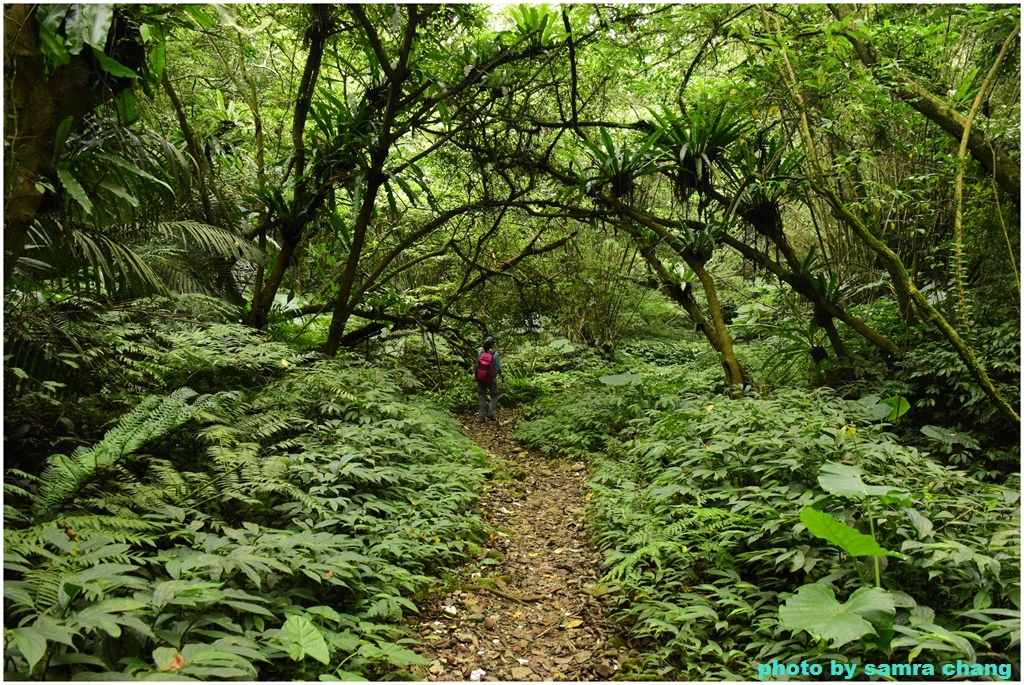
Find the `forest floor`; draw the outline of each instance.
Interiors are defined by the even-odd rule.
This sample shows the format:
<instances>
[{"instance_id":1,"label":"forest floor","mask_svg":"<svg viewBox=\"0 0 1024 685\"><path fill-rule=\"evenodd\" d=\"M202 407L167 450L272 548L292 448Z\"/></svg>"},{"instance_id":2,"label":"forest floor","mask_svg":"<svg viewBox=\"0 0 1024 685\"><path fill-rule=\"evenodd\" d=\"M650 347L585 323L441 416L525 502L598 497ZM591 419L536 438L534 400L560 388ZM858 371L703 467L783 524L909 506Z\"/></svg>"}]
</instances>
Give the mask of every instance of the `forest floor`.
<instances>
[{"instance_id":1,"label":"forest floor","mask_svg":"<svg viewBox=\"0 0 1024 685\"><path fill-rule=\"evenodd\" d=\"M423 602L415 627L422 646L415 649L431 662L421 675L435 681L539 681L606 680L616 676L623 661L633 655L608 621L600 601L601 556L586 543L586 464L538 456L513 440L517 417L506 409L501 421L479 424L472 415L463 418L467 434L486 450L495 467L496 476L485 485L479 503L485 519L494 531L484 553L458 570L446 589Z\"/></svg>"}]
</instances>

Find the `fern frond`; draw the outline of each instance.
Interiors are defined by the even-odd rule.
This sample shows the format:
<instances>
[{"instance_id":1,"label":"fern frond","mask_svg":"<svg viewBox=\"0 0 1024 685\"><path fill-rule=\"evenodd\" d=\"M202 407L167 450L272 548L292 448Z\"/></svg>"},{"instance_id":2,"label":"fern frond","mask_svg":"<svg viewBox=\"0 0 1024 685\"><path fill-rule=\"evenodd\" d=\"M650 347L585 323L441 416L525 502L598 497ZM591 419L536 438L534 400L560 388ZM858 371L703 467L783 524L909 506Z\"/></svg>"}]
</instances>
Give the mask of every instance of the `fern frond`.
<instances>
[{"instance_id":1,"label":"fern frond","mask_svg":"<svg viewBox=\"0 0 1024 685\"><path fill-rule=\"evenodd\" d=\"M213 396L203 395L193 403L188 402L198 394L188 388L180 388L167 397L150 396L126 415L104 437L102 441L90 449L79 448L71 456L55 455L50 458L48 467L43 474L36 510L37 516L44 520L51 518L90 481L100 472L108 470L121 459L136 452L147 442L163 435L191 419L215 401Z\"/></svg>"}]
</instances>

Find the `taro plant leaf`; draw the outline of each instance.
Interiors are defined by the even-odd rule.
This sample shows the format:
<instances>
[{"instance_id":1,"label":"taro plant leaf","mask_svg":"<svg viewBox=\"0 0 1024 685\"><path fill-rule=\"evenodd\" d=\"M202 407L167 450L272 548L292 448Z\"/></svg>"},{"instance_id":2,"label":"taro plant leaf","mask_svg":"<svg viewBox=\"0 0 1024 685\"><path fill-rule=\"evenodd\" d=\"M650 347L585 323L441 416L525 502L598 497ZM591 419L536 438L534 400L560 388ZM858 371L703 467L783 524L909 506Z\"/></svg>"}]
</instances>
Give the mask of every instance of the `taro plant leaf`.
<instances>
[{"instance_id":1,"label":"taro plant leaf","mask_svg":"<svg viewBox=\"0 0 1024 685\"><path fill-rule=\"evenodd\" d=\"M880 546L873 536L861 533L839 521L830 514L818 511L810 507L804 507L801 511L800 518L809 531L816 536L840 547L851 556L891 556L903 558L900 553L890 551Z\"/></svg>"},{"instance_id":2,"label":"taro plant leaf","mask_svg":"<svg viewBox=\"0 0 1024 685\"><path fill-rule=\"evenodd\" d=\"M297 661L308 655L327 665L330 660L329 649L323 637L312 622L304 616L291 616L285 622L278 635L288 650L290 656Z\"/></svg>"},{"instance_id":3,"label":"taro plant leaf","mask_svg":"<svg viewBox=\"0 0 1024 685\"><path fill-rule=\"evenodd\" d=\"M832 588L819 584L808 584L801 587L779 610L780 621L785 628L794 632L806 631L816 638L830 640L834 649L870 634L878 635L882 632L891 632L895 611L892 594L878 588L859 588L845 604L838 602Z\"/></svg>"},{"instance_id":4,"label":"taro plant leaf","mask_svg":"<svg viewBox=\"0 0 1024 685\"><path fill-rule=\"evenodd\" d=\"M885 420L891 422L900 418L909 411L910 405L906 398L897 395L883 399L881 403L888 405L892 408Z\"/></svg>"},{"instance_id":5,"label":"taro plant leaf","mask_svg":"<svg viewBox=\"0 0 1024 685\"><path fill-rule=\"evenodd\" d=\"M328 606L318 605L306 609L307 614L319 616L328 620L338 622L342 621L343 619L342 615L332 608Z\"/></svg>"},{"instance_id":6,"label":"taro plant leaf","mask_svg":"<svg viewBox=\"0 0 1024 685\"><path fill-rule=\"evenodd\" d=\"M888 486L874 486L865 484L862 478L863 472L858 467L840 463L826 462L819 469L818 482L825 491L834 495L839 495L853 499L859 499L867 495L880 497L887 502L898 502L906 507L911 504L908 493L901 489Z\"/></svg>"}]
</instances>

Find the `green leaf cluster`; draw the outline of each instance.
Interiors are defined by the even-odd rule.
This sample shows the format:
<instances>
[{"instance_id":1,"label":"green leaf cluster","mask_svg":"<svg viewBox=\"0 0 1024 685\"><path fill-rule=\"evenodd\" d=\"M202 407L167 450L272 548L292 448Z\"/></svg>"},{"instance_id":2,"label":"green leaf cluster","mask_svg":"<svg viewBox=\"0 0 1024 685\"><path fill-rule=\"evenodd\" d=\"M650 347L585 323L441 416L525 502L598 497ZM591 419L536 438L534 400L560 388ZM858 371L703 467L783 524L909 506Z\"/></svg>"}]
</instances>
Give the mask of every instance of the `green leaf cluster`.
<instances>
[{"instance_id":1,"label":"green leaf cluster","mask_svg":"<svg viewBox=\"0 0 1024 685\"><path fill-rule=\"evenodd\" d=\"M99 396L132 404L101 439L67 456L54 457L38 480L9 472L5 508L5 625L12 654L5 673L22 677L184 677L206 679L377 677L424 663L407 645L400 619L418 610L414 601L440 569L464 557L468 541L478 539L481 523L471 510L484 476L481 451L462 435L457 422L410 393L417 387L405 374L370 368L347 359L325 360L262 339L236 324L202 327L171 320L156 337L128 325L107 322L106 339L117 338L126 361L109 378L132 378L135 385L110 387ZM190 377L218 392L202 396L189 389L165 390Z\"/></svg>"},{"instance_id":2,"label":"green leaf cluster","mask_svg":"<svg viewBox=\"0 0 1024 685\"><path fill-rule=\"evenodd\" d=\"M638 385L606 386L596 378L541 403L533 418L521 427L518 435L543 449L591 459L591 531L607 558L606 597L619 621L650 646L637 671L695 679L756 677L756 667L783 651L790 659L816 659L826 651L834 658L860 659L973 658L981 651L1010 654L1020 640L1012 622L1019 619L1019 511L1015 481L1007 487L984 484L901 443L879 423L878 397L859 402L840 399L828 390L778 390L770 396L736 399L687 391L684 381L661 386L651 363L629 369L645 377ZM873 583L876 560L881 587Z\"/></svg>"}]
</instances>

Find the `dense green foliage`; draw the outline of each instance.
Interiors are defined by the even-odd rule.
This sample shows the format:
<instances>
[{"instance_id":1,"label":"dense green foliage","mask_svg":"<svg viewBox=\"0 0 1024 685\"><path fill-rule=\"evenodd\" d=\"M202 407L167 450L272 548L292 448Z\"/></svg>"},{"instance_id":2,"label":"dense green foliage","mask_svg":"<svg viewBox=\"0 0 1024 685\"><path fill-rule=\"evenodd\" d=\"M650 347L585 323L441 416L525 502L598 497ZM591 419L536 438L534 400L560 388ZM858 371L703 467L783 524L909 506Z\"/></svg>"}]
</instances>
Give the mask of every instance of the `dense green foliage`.
<instances>
[{"instance_id":1,"label":"dense green foliage","mask_svg":"<svg viewBox=\"0 0 1024 685\"><path fill-rule=\"evenodd\" d=\"M997 660L1019 669L1020 315L1020 9L1012 5L199 5L4 5L4 212L5 676L36 679L152 677L267 679L400 676L420 662L399 623L436 577L461 560L481 525L473 509L488 463L452 417L476 406L471 370L481 339L496 334L505 372L502 403L530 413L518 435L548 454L584 459L592 469L592 542L606 553L605 595L628 631L650 649L636 677L747 678L767 659Z\"/></svg>"},{"instance_id":2,"label":"dense green foliage","mask_svg":"<svg viewBox=\"0 0 1024 685\"><path fill-rule=\"evenodd\" d=\"M925 660L975 659L980 652L1018 667L1020 580L1019 476L1011 476L1005 487L983 484L894 439L885 421L892 409L875 395L848 402L825 390L780 390L768 396L733 400L714 395L688 381L665 380L665 368L633 362L631 375L576 378L576 388L545 400L518 436L547 451L592 458L592 524L595 544L606 552L604 589L613 599L617 616L636 636L650 639L651 653L643 668L684 679L756 679L758 663L842 658L858 663L901 662L921 656ZM880 557L880 581L893 608L886 629L823 642L780 617L780 609L803 584L819 583L843 598L876 584L871 558L852 557L810 534L801 514L808 507L832 514L841 530L859 530L899 557ZM836 464L855 464L869 482L902 495L862 500L834 495L821 475ZM824 614L829 608L820 603L813 611ZM694 379L699 363L684 376ZM686 364L666 368L679 374Z\"/></svg>"},{"instance_id":3,"label":"dense green foliage","mask_svg":"<svg viewBox=\"0 0 1024 685\"><path fill-rule=\"evenodd\" d=\"M251 330L227 323L198 329L188 323L137 320L107 325L104 341L120 340L118 377L98 392L103 401L142 399L97 441L88 441L69 455L55 454L39 477L11 471L5 498L5 589L10 643L20 655L7 661L8 676L64 678L83 669L105 679L117 671L138 677L162 671L203 678L309 678L343 672L371 677L423 660L402 645L402 630L393 623L416 607L409 597L428 588L433 568L459 559L479 523L468 511L484 478L480 450L461 436L454 421L411 395L417 383L406 375L367 369L350 360L321 360L260 339ZM211 392L201 395L186 387L169 390L187 382Z\"/></svg>"}]
</instances>

